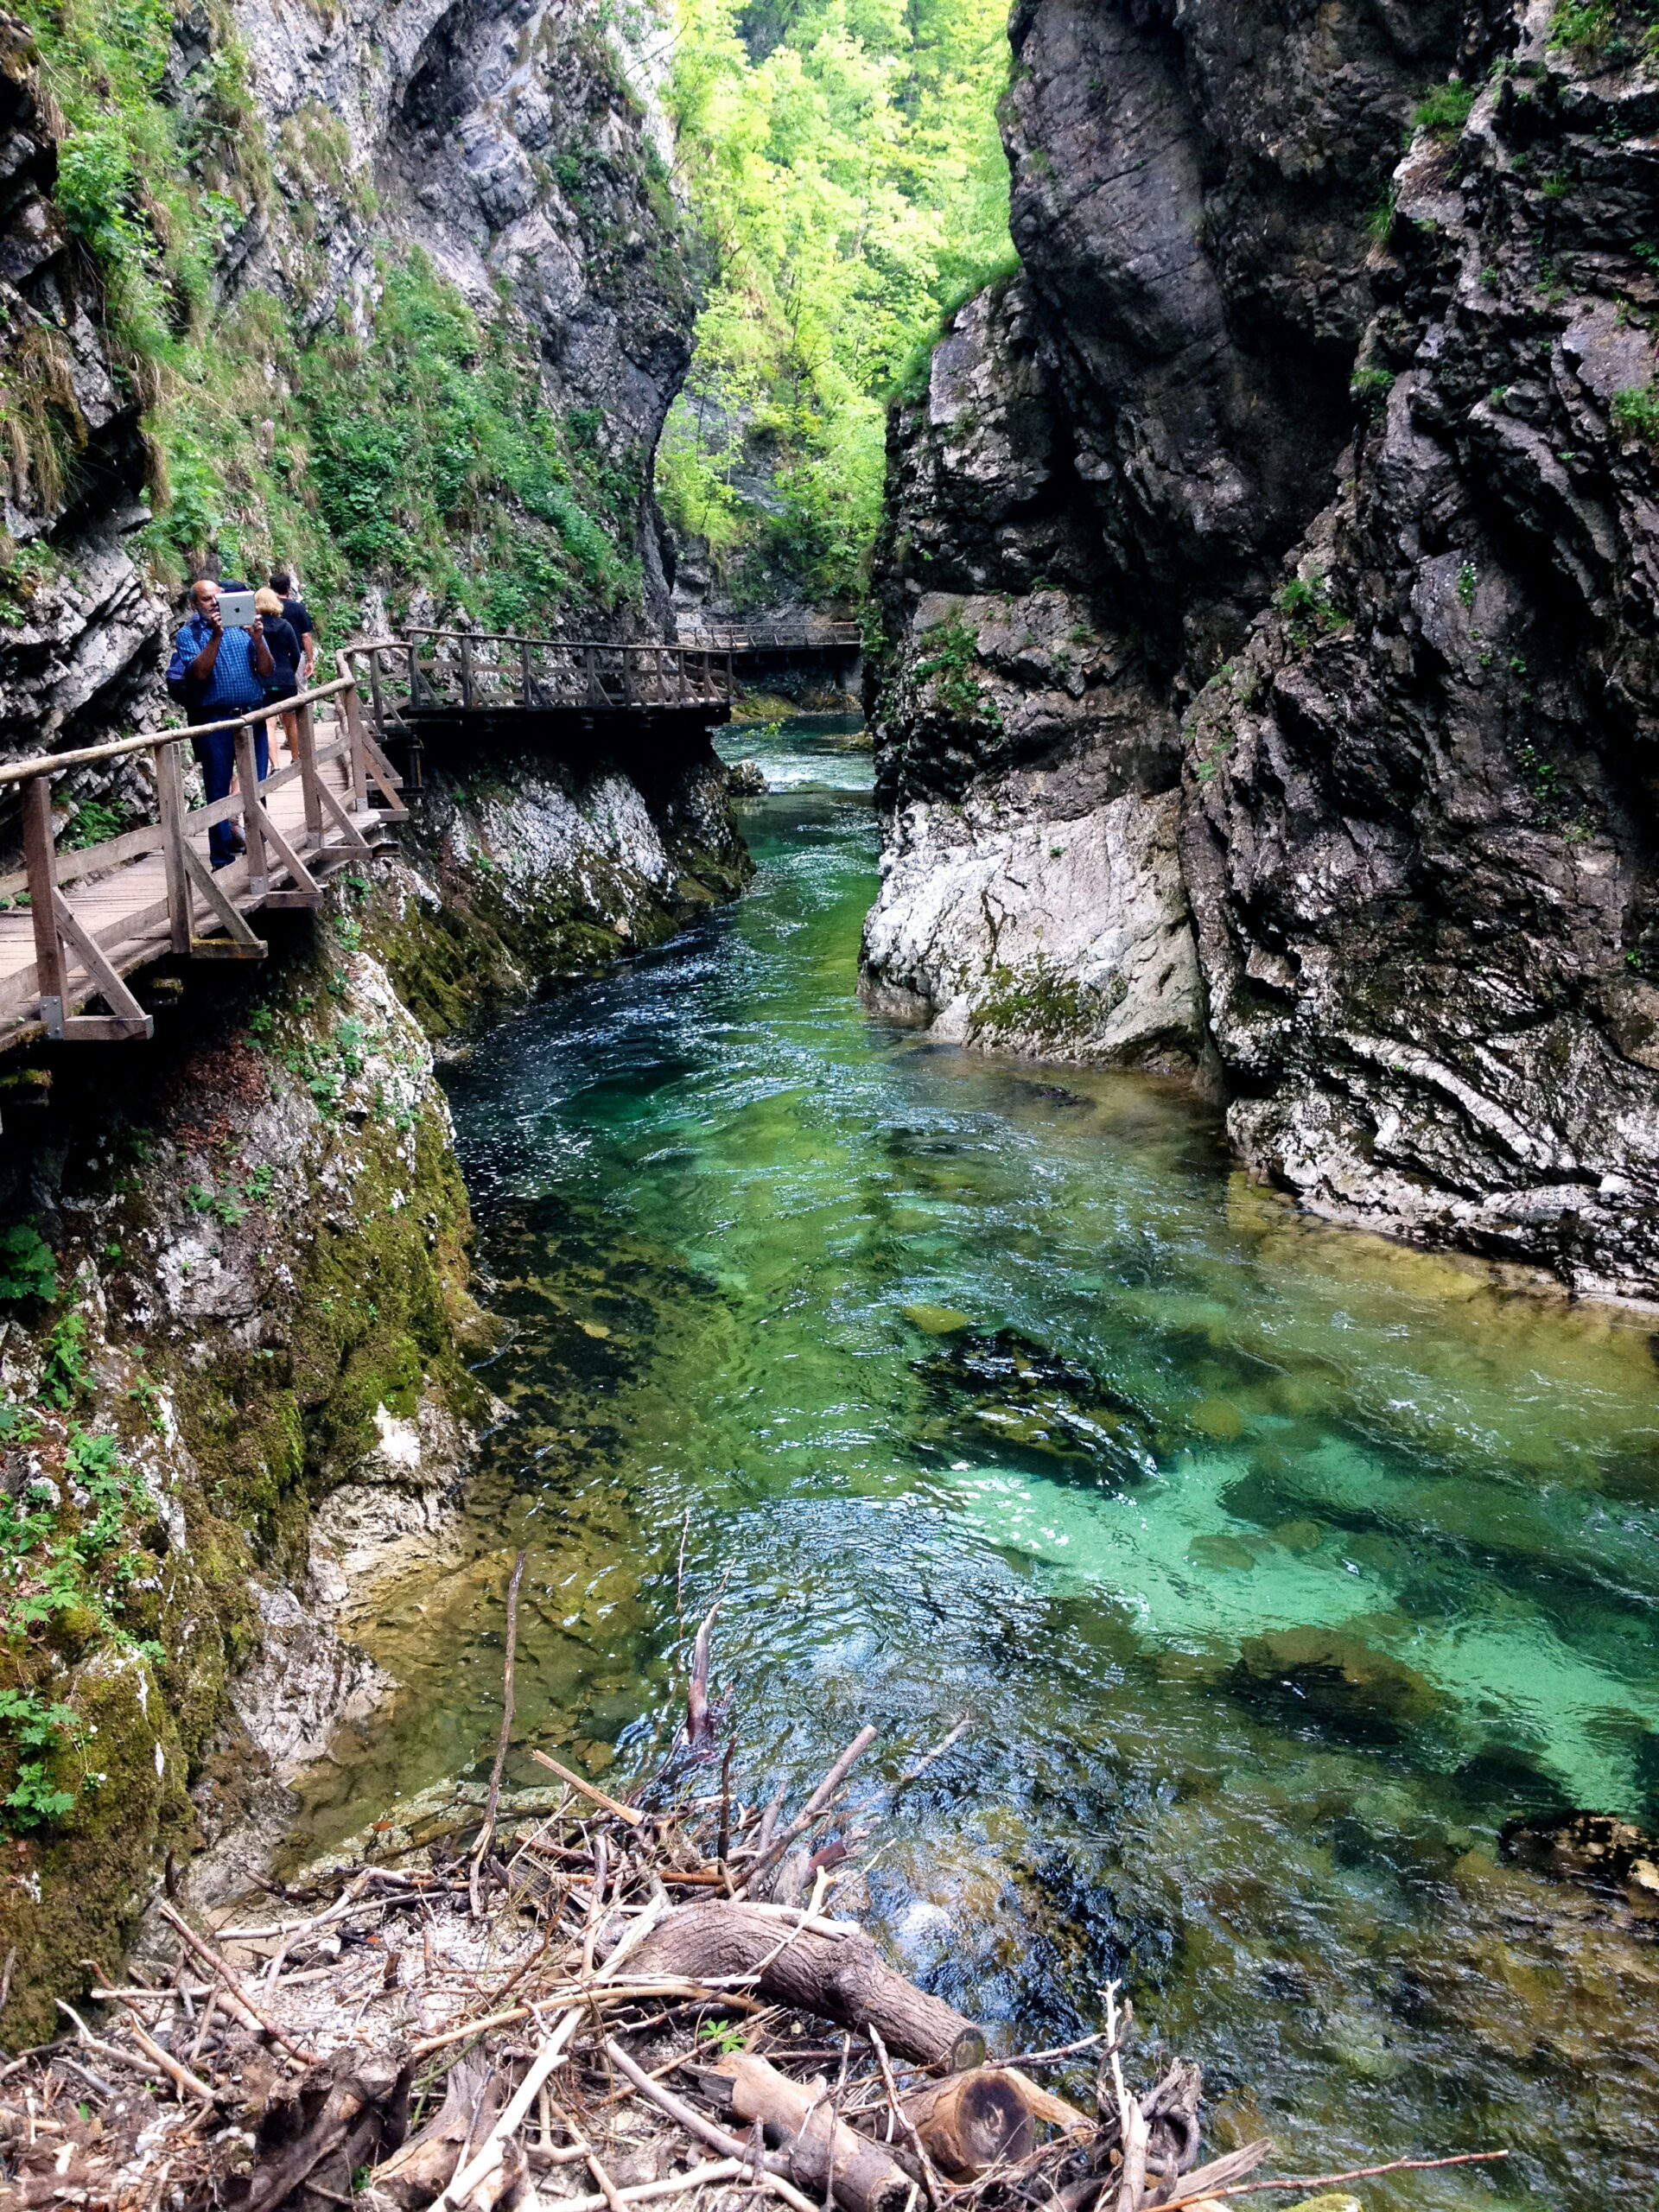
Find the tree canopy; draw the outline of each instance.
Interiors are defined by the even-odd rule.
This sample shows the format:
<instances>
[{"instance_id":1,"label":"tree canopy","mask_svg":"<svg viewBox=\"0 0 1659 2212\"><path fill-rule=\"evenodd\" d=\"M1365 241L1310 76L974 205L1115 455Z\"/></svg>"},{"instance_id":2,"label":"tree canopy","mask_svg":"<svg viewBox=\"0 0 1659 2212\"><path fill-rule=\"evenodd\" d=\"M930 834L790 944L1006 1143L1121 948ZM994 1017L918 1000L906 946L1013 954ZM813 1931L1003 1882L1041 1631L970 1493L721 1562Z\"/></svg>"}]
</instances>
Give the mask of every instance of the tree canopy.
<instances>
[{"instance_id":1,"label":"tree canopy","mask_svg":"<svg viewBox=\"0 0 1659 2212\"><path fill-rule=\"evenodd\" d=\"M994 111L1009 69L1003 0L677 0L677 41L668 89L681 184L709 252L711 276L689 383L671 413L658 458L658 486L668 515L683 534L706 539L724 592L741 603L796 590L817 599L856 595L880 507L886 399L936 339L942 315L1013 262L1007 232L1008 179Z\"/></svg>"}]
</instances>

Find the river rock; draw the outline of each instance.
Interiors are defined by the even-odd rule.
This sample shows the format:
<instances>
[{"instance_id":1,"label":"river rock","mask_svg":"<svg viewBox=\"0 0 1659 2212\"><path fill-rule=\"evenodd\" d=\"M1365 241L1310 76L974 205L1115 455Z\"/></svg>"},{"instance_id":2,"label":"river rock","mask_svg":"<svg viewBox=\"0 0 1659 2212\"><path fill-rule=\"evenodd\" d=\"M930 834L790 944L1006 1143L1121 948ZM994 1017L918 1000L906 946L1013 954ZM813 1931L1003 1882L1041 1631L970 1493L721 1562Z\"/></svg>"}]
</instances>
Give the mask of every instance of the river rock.
<instances>
[{"instance_id":1,"label":"river rock","mask_svg":"<svg viewBox=\"0 0 1659 2212\"><path fill-rule=\"evenodd\" d=\"M1659 1837L1614 1815L1581 1810L1519 1819L1506 1825L1499 1834L1503 1854L1524 1865L1599 1890L1617 1892L1639 1910L1659 1916Z\"/></svg>"},{"instance_id":2,"label":"river rock","mask_svg":"<svg viewBox=\"0 0 1659 2212\"><path fill-rule=\"evenodd\" d=\"M1294 1698L1311 1714L1352 1732L1393 1736L1431 1719L1441 1705L1438 1691L1415 1669L1368 1644L1361 1637L1344 1628L1312 1625L1268 1632L1243 1641L1234 1683L1248 1694L1269 1686Z\"/></svg>"}]
</instances>

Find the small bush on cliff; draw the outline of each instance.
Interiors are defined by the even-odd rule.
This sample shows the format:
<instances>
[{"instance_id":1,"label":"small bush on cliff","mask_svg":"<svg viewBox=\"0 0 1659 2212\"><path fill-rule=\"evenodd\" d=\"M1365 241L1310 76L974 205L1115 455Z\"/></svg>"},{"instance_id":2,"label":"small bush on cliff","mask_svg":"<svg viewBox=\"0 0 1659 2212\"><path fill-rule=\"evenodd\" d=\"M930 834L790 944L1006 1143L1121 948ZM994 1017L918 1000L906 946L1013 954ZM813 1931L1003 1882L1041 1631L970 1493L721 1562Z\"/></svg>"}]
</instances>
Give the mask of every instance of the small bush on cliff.
<instances>
[{"instance_id":1,"label":"small bush on cliff","mask_svg":"<svg viewBox=\"0 0 1659 2212\"><path fill-rule=\"evenodd\" d=\"M1466 124L1476 99L1476 88L1459 80L1452 80L1438 86L1416 106L1412 118L1414 127L1439 138L1452 138L1459 135Z\"/></svg>"},{"instance_id":2,"label":"small bush on cliff","mask_svg":"<svg viewBox=\"0 0 1659 2212\"><path fill-rule=\"evenodd\" d=\"M1647 386L1625 388L1616 394L1611 405L1613 420L1619 428L1649 445L1659 445L1659 383L1650 382Z\"/></svg>"},{"instance_id":3,"label":"small bush on cliff","mask_svg":"<svg viewBox=\"0 0 1659 2212\"><path fill-rule=\"evenodd\" d=\"M920 641L926 650L924 658L913 664L912 674L918 685L937 680L938 698L949 712L961 718L982 714L977 640L973 632L958 620L934 626L924 633Z\"/></svg>"}]
</instances>

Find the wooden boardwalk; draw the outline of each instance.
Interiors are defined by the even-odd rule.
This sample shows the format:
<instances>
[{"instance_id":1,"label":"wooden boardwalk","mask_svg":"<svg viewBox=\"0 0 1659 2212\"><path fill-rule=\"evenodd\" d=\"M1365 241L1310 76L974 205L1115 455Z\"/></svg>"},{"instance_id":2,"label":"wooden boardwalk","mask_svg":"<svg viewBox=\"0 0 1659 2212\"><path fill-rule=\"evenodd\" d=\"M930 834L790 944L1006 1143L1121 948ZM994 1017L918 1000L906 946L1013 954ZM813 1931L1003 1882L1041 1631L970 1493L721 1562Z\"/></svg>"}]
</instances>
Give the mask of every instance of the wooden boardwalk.
<instances>
[{"instance_id":1,"label":"wooden boardwalk","mask_svg":"<svg viewBox=\"0 0 1659 2212\"><path fill-rule=\"evenodd\" d=\"M371 855L392 823L408 818L397 775L367 724L348 650L340 656L350 672L291 702L298 728L296 756L256 784L253 725L245 722L202 726L233 729L241 767L235 792L209 805L186 806L181 756L193 732L174 731L0 767L0 783L22 785L25 868L0 879L0 1052L36 1038L82 1043L149 1038L155 1025L125 979L160 958L262 960L268 948L247 918L262 908L319 906L329 875ZM79 851L57 850L50 804L51 779L71 767L148 753L155 789L156 821ZM247 849L222 871L211 868L208 832L219 823L233 823ZM315 708L336 701L334 721L315 721ZM280 723L271 723L272 753L280 753Z\"/></svg>"},{"instance_id":2,"label":"wooden boardwalk","mask_svg":"<svg viewBox=\"0 0 1659 2212\"><path fill-rule=\"evenodd\" d=\"M256 783L253 722L227 720L0 766L0 786L22 786L25 867L0 878L0 1054L30 1041L109 1042L149 1038L155 1021L134 995L127 978L156 961L259 960L268 949L248 919L263 908L319 906L329 875L365 857L408 811L385 748L390 739L410 744L410 776L417 786L421 728L455 721L484 735L498 717L522 728L531 719L661 730L729 719L734 688L729 651L413 629L405 637L353 642L336 655L340 676L286 702L299 723L295 759L279 763L281 723L270 721L273 772ZM155 820L82 850L59 850L51 798L52 782L72 769L142 757L150 770ZM236 789L226 798L193 809L186 804L182 765L193 736L230 729L239 760ZM209 865L209 830L232 823L246 839L246 854L217 873Z\"/></svg>"}]
</instances>

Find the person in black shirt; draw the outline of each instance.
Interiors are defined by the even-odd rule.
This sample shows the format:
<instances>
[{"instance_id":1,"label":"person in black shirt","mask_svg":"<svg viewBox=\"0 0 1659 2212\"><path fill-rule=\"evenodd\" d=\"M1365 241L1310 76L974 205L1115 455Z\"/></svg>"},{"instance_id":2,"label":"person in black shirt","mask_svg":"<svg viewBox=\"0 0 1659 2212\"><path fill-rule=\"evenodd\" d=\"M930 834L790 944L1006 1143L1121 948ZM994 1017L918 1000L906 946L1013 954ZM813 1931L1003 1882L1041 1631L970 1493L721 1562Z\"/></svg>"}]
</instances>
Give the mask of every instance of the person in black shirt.
<instances>
[{"instance_id":1,"label":"person in black shirt","mask_svg":"<svg viewBox=\"0 0 1659 2212\"><path fill-rule=\"evenodd\" d=\"M283 599L283 617L293 628L302 647L303 662L303 680L308 686L314 679L318 648L318 639L315 623L303 601L292 593L292 575L285 570L275 570L269 576L269 587Z\"/></svg>"},{"instance_id":2,"label":"person in black shirt","mask_svg":"<svg viewBox=\"0 0 1659 2212\"><path fill-rule=\"evenodd\" d=\"M262 622L263 635L275 666L266 680L266 698L272 703L293 698L299 688L299 671L303 650L296 626L283 615L283 602L276 590L265 588L256 594L256 607ZM291 710L281 715L290 758L296 756L296 716Z\"/></svg>"}]
</instances>

